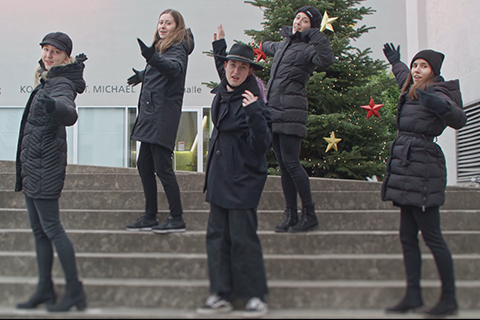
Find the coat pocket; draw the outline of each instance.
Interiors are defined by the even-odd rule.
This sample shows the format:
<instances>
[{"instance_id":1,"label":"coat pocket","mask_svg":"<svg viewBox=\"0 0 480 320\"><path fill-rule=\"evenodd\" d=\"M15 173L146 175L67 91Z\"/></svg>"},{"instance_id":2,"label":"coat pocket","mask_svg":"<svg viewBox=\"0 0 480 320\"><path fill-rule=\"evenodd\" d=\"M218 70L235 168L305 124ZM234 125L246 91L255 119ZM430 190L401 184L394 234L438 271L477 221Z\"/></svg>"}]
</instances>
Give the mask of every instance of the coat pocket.
<instances>
[{"instance_id":1,"label":"coat pocket","mask_svg":"<svg viewBox=\"0 0 480 320\"><path fill-rule=\"evenodd\" d=\"M408 158L410 151L411 143L413 143L409 140L405 146L403 151L401 157L400 165L404 167L408 166L409 165Z\"/></svg>"}]
</instances>

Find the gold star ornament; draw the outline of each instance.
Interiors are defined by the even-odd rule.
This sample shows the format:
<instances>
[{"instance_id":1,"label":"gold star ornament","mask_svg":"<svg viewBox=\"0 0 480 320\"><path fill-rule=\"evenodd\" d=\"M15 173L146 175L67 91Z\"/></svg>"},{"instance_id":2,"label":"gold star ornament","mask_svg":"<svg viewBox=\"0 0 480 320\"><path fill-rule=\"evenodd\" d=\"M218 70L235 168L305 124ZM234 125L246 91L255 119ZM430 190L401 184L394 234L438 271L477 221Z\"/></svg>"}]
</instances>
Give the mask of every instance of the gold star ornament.
<instances>
[{"instance_id":1,"label":"gold star ornament","mask_svg":"<svg viewBox=\"0 0 480 320\"><path fill-rule=\"evenodd\" d=\"M327 152L331 149L333 148L336 151L338 151L338 147L337 144L343 139L337 138L335 136L335 132L331 132L331 133L330 137L324 137L324 138L328 143L328 145L325 152Z\"/></svg>"},{"instance_id":2,"label":"gold star ornament","mask_svg":"<svg viewBox=\"0 0 480 320\"><path fill-rule=\"evenodd\" d=\"M320 31L322 32L326 29L330 30L330 31L334 32L334 30L331 23L335 21L339 17L329 18L329 17L326 11L325 12L322 19Z\"/></svg>"}]
</instances>

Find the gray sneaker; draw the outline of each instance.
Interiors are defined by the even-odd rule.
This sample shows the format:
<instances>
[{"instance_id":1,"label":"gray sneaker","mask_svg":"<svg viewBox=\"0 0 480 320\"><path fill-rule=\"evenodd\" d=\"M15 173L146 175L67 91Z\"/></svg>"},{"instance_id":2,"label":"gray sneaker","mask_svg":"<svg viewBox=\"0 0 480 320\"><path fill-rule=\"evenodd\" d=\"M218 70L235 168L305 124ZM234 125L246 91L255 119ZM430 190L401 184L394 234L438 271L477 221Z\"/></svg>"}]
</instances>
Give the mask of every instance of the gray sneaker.
<instances>
[{"instance_id":1,"label":"gray sneaker","mask_svg":"<svg viewBox=\"0 0 480 320\"><path fill-rule=\"evenodd\" d=\"M151 231L153 226L158 226L158 221L155 216L144 214L134 223L127 226L125 230L132 231Z\"/></svg>"},{"instance_id":2,"label":"gray sneaker","mask_svg":"<svg viewBox=\"0 0 480 320\"><path fill-rule=\"evenodd\" d=\"M208 315L223 314L230 313L233 309L232 304L229 302L223 299L218 295L217 294L213 294L206 299L205 305L201 307L196 310L197 314L202 315Z\"/></svg>"},{"instance_id":3,"label":"gray sneaker","mask_svg":"<svg viewBox=\"0 0 480 320\"><path fill-rule=\"evenodd\" d=\"M172 216L169 216L165 222L157 226L151 228L154 233L172 233L185 232L186 230L186 225L182 218L178 219L173 218Z\"/></svg>"},{"instance_id":4,"label":"gray sneaker","mask_svg":"<svg viewBox=\"0 0 480 320\"><path fill-rule=\"evenodd\" d=\"M253 297L247 302L244 313L243 313L242 317L251 319L252 318L261 318L267 314L269 310L267 304L258 298L257 297Z\"/></svg>"}]
</instances>

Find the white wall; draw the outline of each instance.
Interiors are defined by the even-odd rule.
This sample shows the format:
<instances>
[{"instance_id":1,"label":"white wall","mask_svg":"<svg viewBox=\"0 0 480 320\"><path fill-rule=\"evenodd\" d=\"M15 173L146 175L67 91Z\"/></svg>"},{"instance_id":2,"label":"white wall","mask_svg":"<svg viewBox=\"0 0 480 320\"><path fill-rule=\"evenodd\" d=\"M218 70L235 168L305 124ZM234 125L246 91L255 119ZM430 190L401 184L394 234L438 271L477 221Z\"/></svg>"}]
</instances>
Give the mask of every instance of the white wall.
<instances>
[{"instance_id":1,"label":"white wall","mask_svg":"<svg viewBox=\"0 0 480 320\"><path fill-rule=\"evenodd\" d=\"M480 61L479 57L480 47L480 41L478 41L478 14L480 10L480 0L456 0L454 6L451 1L439 0L423 0L425 8L425 22L427 34L426 41L420 49L429 48L445 53L445 58L442 70L442 74L446 80L453 79L459 79L465 107L480 99L480 92L478 88L478 80L480 76ZM448 184L456 184L456 131L449 127L439 138L439 142L446 156L448 175Z\"/></svg>"},{"instance_id":2,"label":"white wall","mask_svg":"<svg viewBox=\"0 0 480 320\"><path fill-rule=\"evenodd\" d=\"M40 56L40 48L39 43L45 34L54 31L62 31L70 35L74 42L73 55L84 51L90 59L86 62L85 77L90 90L77 98L77 105L94 106L116 105L121 106L136 106L140 87L126 88L126 80L132 73L131 68L144 69L145 61L141 54L136 38L141 38L149 45L153 38L159 14L165 9L172 8L181 12L185 19L187 26L191 28L195 37L196 47L189 60L186 87L195 93L186 93L184 100L184 106L210 106L212 96L202 82L219 81L212 59L201 52L211 50L212 35L218 24L222 23L225 27L228 46L232 44L234 39L249 42L250 38L244 35L244 29L260 29L263 15L259 9L240 0L228 0L228 8L225 0L178 0L174 2L165 0L90 0L74 1L52 0L33 1L27 0L0 0L0 37L2 45L0 52L0 106L24 106L28 97L26 87L33 85L33 74ZM117 93L93 92L94 87L109 91L116 87Z\"/></svg>"}]
</instances>

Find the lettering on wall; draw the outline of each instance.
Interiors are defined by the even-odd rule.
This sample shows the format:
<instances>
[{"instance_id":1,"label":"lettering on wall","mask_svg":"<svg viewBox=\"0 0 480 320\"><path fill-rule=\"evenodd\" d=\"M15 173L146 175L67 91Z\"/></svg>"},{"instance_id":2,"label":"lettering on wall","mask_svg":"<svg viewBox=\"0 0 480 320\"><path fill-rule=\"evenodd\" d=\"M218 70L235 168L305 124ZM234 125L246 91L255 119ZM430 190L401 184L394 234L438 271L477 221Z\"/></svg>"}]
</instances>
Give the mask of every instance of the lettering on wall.
<instances>
[{"instance_id":1,"label":"lettering on wall","mask_svg":"<svg viewBox=\"0 0 480 320\"><path fill-rule=\"evenodd\" d=\"M193 86L189 86L191 87L186 87L185 89L185 93L188 94L200 94L202 92L202 88L201 87Z\"/></svg>"},{"instance_id":2,"label":"lettering on wall","mask_svg":"<svg viewBox=\"0 0 480 320\"><path fill-rule=\"evenodd\" d=\"M136 93L135 88L131 86L119 85L96 85L90 86L86 85L85 93L91 93L100 94L98 93L107 94L127 94ZM34 89L34 87L32 86L20 86L20 93L24 93L27 94L31 93Z\"/></svg>"}]
</instances>

